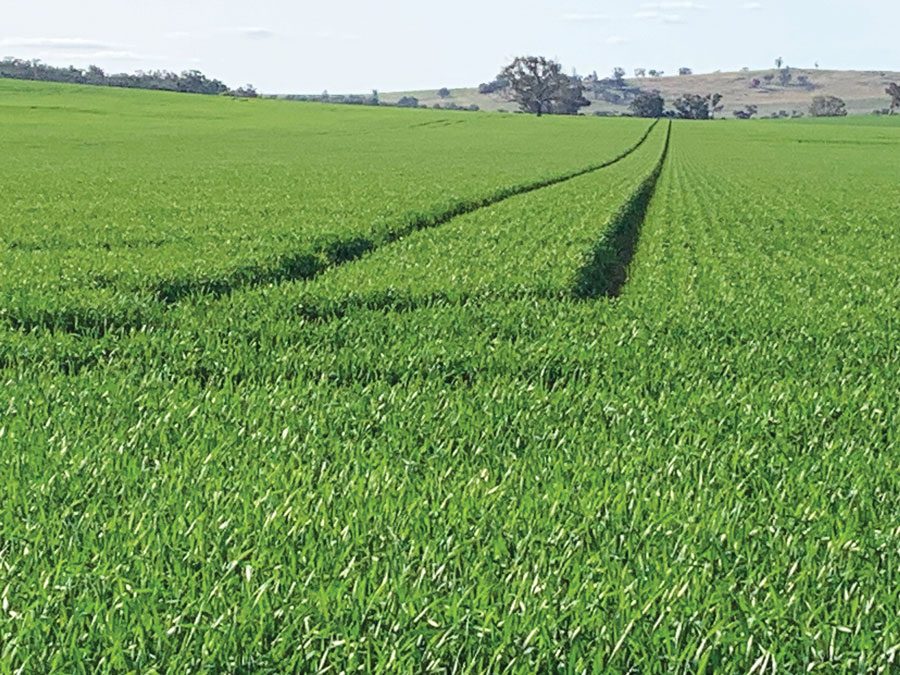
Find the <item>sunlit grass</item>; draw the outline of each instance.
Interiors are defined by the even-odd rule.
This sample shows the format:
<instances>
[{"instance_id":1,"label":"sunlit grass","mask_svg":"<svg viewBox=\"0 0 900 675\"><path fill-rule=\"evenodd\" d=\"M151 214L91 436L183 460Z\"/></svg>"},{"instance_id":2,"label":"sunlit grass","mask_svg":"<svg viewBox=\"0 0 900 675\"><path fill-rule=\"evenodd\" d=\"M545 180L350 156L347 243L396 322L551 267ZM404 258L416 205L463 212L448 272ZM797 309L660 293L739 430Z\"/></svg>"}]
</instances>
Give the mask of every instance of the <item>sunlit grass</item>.
<instances>
[{"instance_id":1,"label":"sunlit grass","mask_svg":"<svg viewBox=\"0 0 900 675\"><path fill-rule=\"evenodd\" d=\"M154 315L154 322L95 336L50 329L6 330L0 342L0 464L5 492L0 511L0 672L574 672L891 672L900 648L898 438L900 241L893 221L899 195L890 127L849 124L677 124L619 298L583 300L574 293L579 271L659 161L666 132L661 124L638 150L611 167L492 205L391 242L309 280L284 280L187 297Z\"/></svg>"}]
</instances>

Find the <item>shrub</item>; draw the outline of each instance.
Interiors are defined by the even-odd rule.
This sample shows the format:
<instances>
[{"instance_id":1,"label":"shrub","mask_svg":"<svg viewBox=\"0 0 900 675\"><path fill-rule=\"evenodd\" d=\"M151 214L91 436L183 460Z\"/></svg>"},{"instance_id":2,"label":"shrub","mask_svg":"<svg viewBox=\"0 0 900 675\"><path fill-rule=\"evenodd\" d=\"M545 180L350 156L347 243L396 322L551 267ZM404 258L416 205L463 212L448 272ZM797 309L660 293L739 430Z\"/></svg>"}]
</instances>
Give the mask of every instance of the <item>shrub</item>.
<instances>
[{"instance_id":1,"label":"shrub","mask_svg":"<svg viewBox=\"0 0 900 675\"><path fill-rule=\"evenodd\" d=\"M664 112L664 100L662 96L654 92L646 92L639 95L633 100L629 106L632 114L637 117L648 118L659 118L663 116Z\"/></svg>"},{"instance_id":2,"label":"shrub","mask_svg":"<svg viewBox=\"0 0 900 675\"><path fill-rule=\"evenodd\" d=\"M720 103L723 97L717 93L704 96L697 94L687 94L683 95L674 101L673 105L676 111L675 116L682 119L703 120L712 119L715 113L722 109Z\"/></svg>"},{"instance_id":3,"label":"shrub","mask_svg":"<svg viewBox=\"0 0 900 675\"><path fill-rule=\"evenodd\" d=\"M734 116L738 119L751 119L758 111L758 107L755 105L748 105L742 110L736 110L733 112Z\"/></svg>"},{"instance_id":4,"label":"shrub","mask_svg":"<svg viewBox=\"0 0 900 675\"><path fill-rule=\"evenodd\" d=\"M506 89L509 85L509 81L499 76L489 83L480 83L478 90L480 94L491 94Z\"/></svg>"},{"instance_id":5,"label":"shrub","mask_svg":"<svg viewBox=\"0 0 900 675\"><path fill-rule=\"evenodd\" d=\"M819 96L814 98L809 110L809 114L814 117L841 117L847 115L846 104L841 98L833 96Z\"/></svg>"}]
</instances>

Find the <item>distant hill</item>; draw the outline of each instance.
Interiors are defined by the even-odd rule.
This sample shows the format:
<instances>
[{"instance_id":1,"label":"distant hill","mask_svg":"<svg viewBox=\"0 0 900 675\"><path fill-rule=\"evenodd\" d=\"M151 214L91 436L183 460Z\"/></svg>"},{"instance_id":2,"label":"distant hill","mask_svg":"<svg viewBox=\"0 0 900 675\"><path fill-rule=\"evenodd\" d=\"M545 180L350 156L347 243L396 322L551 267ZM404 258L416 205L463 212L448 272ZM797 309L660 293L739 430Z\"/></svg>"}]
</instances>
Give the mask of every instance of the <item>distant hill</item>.
<instances>
[{"instance_id":1,"label":"distant hill","mask_svg":"<svg viewBox=\"0 0 900 675\"><path fill-rule=\"evenodd\" d=\"M626 84L646 90L658 90L669 102L684 93L722 93L724 106L723 115L731 117L733 110L752 104L758 106L760 114L768 114L782 110L807 112L812 98L819 95L833 95L844 99L851 114L871 114L873 110L887 108L891 100L884 91L889 82L900 82L900 71L846 71L791 68L792 81L789 85L781 87L776 69L676 76L629 78ZM414 96L424 105L455 103L461 106L477 105L483 110L516 110L516 105L497 94L479 94L477 88L452 89L450 98L442 99L437 95L438 87L432 90L381 93L382 101L395 102L403 96ZM595 112L626 112L629 107L592 99L592 105L584 110L586 115ZM761 80L759 88L752 88L753 79ZM765 75L774 75L770 84L765 81ZM805 86L799 83L805 76L809 84Z\"/></svg>"}]
</instances>

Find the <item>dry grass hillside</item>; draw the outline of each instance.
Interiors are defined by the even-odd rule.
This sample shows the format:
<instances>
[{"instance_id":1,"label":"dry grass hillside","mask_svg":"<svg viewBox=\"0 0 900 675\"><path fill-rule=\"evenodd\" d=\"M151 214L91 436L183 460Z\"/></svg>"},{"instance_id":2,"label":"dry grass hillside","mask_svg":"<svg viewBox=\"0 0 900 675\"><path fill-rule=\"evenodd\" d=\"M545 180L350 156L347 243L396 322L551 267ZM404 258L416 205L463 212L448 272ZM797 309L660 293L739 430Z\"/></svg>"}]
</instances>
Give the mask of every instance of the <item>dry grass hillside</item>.
<instances>
[{"instance_id":1,"label":"dry grass hillside","mask_svg":"<svg viewBox=\"0 0 900 675\"><path fill-rule=\"evenodd\" d=\"M636 78L626 80L629 86L636 86L646 90L658 90L668 102L682 94L689 93L705 94L718 92L723 95L724 115L731 116L733 110L752 104L758 106L761 115L785 110L790 113L795 110L806 112L813 97L819 95L833 95L844 99L851 114L870 114L874 110L888 107L891 102L884 89L891 82L900 82L900 71L843 71L791 68L792 80L786 87L779 84L778 71L774 69L676 76ZM461 106L477 105L483 110L515 110L516 105L497 94L485 95L479 94L476 88L452 89L450 98L441 99L435 90L382 93L383 100L391 102L405 95L415 96L423 104L428 105L454 103ZM627 106L613 104L600 100L593 100L591 107L586 109L586 115L596 111L627 112ZM760 88L751 88L753 79L761 80ZM765 81L765 75L775 75L770 84ZM798 83L805 76L810 84L805 86Z\"/></svg>"}]
</instances>

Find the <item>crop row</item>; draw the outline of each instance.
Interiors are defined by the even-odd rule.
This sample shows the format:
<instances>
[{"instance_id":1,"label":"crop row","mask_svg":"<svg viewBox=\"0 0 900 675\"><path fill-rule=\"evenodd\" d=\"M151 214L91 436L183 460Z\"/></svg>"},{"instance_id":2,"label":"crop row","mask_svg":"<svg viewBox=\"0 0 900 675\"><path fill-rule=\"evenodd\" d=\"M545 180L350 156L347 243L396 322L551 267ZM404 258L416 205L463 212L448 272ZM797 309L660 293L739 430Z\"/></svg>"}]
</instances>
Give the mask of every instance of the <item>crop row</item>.
<instances>
[{"instance_id":1,"label":"crop row","mask_svg":"<svg viewBox=\"0 0 900 675\"><path fill-rule=\"evenodd\" d=\"M271 325L273 315L283 321L344 313L353 307L411 308L427 302L458 301L465 297L502 294L511 297L535 293L557 298L571 294L576 283L583 285L583 279L575 279L586 255L615 226L608 221L620 204L629 203L643 176L655 175L662 160L661 149L667 133L660 127L649 141L612 166L510 199L447 222L443 227L421 231L382 248L352 264L336 267L313 281L264 285L221 296L198 297L149 326L145 320L133 340L118 332L93 338L60 334L8 332L0 342L0 363L8 367L55 367L70 373L90 363L128 360L152 371L160 355L172 354L172 328L177 334L216 335L223 333L222 320L244 332L260 321Z\"/></svg>"},{"instance_id":2,"label":"crop row","mask_svg":"<svg viewBox=\"0 0 900 675\"><path fill-rule=\"evenodd\" d=\"M233 447L246 433L258 441L257 414L282 416L269 406L282 378L290 378L283 413L295 418L300 395L312 406L306 411L338 446L369 433L331 407L351 402L367 378L323 386L292 370L306 358L316 368L327 367L328 353L345 352L332 340L350 323L372 337L424 339L423 347L440 350L440 334L450 332L477 350L489 349L474 322L490 321L502 305L551 306L572 301L571 286L585 255L608 228L609 219L658 163L666 133L660 126L644 146L615 166L460 217L437 229L422 231L311 281L244 290L223 298L178 307L164 328L134 333L121 345L109 340L105 346L121 350L105 367L88 369L76 376L48 376L47 363L36 362L10 380L0 456L16 479L1 516L11 553L7 594L15 617L0 630L11 661L21 654L62 669L101 667L97 654L107 654L109 668L148 667L150 650L162 654L167 665L205 662L219 668L235 668L240 642L224 636L259 611L281 616L285 607L270 605L268 593L292 598L297 591L270 579L255 603L237 599L233 582L249 583L268 566L255 552L246 557L233 549L255 539L253 547L287 575L301 579L321 565L354 567L352 559L315 543L321 533L302 543L292 515L287 531L277 516L272 530L249 511L206 522L210 505L220 503L223 514L257 501L276 470L283 477L303 465L288 493L276 490L285 507L310 515L309 479L331 481L330 470L315 457L318 452L284 426L278 432L299 455L263 458ZM441 544L420 538L427 521L406 521L438 506L425 485L424 502L396 521L399 537L420 539L410 552L440 577ZM371 526L387 534L382 524L397 506L392 499L376 505L396 479L363 470L379 486L353 527ZM329 599L331 581L322 578L320 610L342 616L377 590L368 581ZM243 666L258 669L309 668L309 652L276 655L251 648ZM298 321L296 309L332 301L349 307L354 297L362 316ZM392 627L380 624L403 603L393 582L381 584L388 606L373 608L375 636ZM320 645L318 618L291 611L288 634L309 630L310 645ZM411 311L393 315L377 298L392 292L414 301ZM183 639L181 621L195 627L182 658L170 656L171 645ZM336 492L317 507L337 519L346 518ZM64 637L85 629L93 621L92 637L73 650ZM406 441L376 461L390 473ZM298 340L295 363L285 362L285 340ZM359 486L335 475L334 490L355 492ZM65 620L50 627L39 617L61 611ZM396 465L409 481L412 454ZM221 392L242 390L219 411ZM52 572L42 566L50 550L58 561ZM46 413L52 421L42 432L33 426ZM218 357L228 362L212 374L206 371ZM257 384L239 384L243 367ZM249 427L241 431L232 424L245 415ZM390 656L376 652L370 656L384 666ZM25 588L27 579L39 579L36 593ZM422 568L408 569L410 588ZM77 472L60 467L77 457ZM448 371L431 382L454 382ZM98 613L89 619L86 607L95 601ZM367 393L352 405L370 407ZM414 363L402 378L419 377ZM41 335L45 342L76 337ZM187 400L194 401L193 412L180 410ZM228 430L239 435L227 441L220 435ZM436 292L446 293L446 300L432 301ZM120 591L134 596L122 605ZM222 462L207 455L214 446ZM426 356L410 349L405 358ZM261 627L269 644L271 627ZM497 395L509 402L513 391ZM264 356L271 344L274 361ZM461 383L473 375L460 371ZM320 464L317 478L308 471ZM358 452L373 448L361 442Z\"/></svg>"},{"instance_id":3,"label":"crop row","mask_svg":"<svg viewBox=\"0 0 900 675\"><path fill-rule=\"evenodd\" d=\"M897 380L900 361L895 274L900 257L900 240L891 225L896 194L891 129L820 125L705 125L676 122L624 286L615 299L580 300L571 290L594 245L624 222L618 207L642 192L666 142L660 126L641 149L614 167L504 202L418 233L316 278L182 304L159 327L131 333L122 343L87 340L109 350L102 364L68 376L23 357L8 371L0 405L0 471L15 478L1 509L4 614L0 615L0 661L28 670L95 671L151 670L533 672L888 670L900 640L895 577L900 565ZM43 336L75 347L76 336Z\"/></svg>"},{"instance_id":4,"label":"crop row","mask_svg":"<svg viewBox=\"0 0 900 675\"><path fill-rule=\"evenodd\" d=\"M352 111L347 119L326 108L266 103L220 122L212 114L232 112L232 101L194 102L171 96L170 116L145 116L146 129L137 134L129 114L134 92L84 93L94 113L79 115L75 101L66 100L71 123L47 139L47 127L33 122L22 110L51 119L59 112L54 106L27 106L28 97L13 97L2 139L16 160L0 176L11 198L0 209L0 322L15 329L41 328L91 334L153 322L166 305L190 295L223 294L236 287L309 277L419 228L441 224L458 214L598 168L627 153L648 129L645 121L575 127L551 120L554 133L523 122L467 116L463 123L439 128L421 127L421 116L404 111ZM45 134L46 143L34 147L37 134ZM46 148L52 146L54 156L49 166Z\"/></svg>"}]
</instances>

